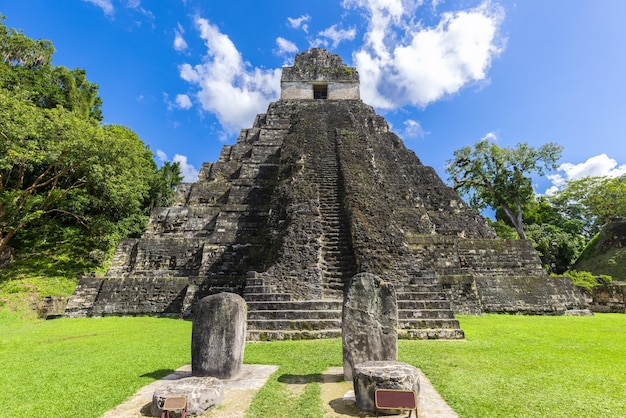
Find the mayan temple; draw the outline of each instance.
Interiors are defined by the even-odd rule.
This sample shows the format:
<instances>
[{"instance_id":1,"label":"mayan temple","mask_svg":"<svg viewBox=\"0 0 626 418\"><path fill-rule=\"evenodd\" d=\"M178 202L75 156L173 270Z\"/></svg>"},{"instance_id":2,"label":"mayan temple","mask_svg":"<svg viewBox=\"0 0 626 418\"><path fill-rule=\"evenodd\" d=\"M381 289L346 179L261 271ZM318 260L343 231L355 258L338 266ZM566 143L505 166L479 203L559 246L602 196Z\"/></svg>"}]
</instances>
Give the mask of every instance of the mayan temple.
<instances>
[{"instance_id":1,"label":"mayan temple","mask_svg":"<svg viewBox=\"0 0 626 418\"><path fill-rule=\"evenodd\" d=\"M197 299L223 291L242 294L248 306L248 339L294 339L341 336L342 299L347 284L355 274L366 271L394 284L397 294L400 338L464 338L454 313L479 314L483 312L545 314L561 314L568 310L585 307L585 302L568 280L548 277L530 241L501 240L479 214L467 206L450 187L446 186L432 167L424 166L372 107L360 101L358 72L324 49L312 49L297 55L293 66L283 68L280 99L270 104L265 114L258 114L252 127L242 130L235 144L224 146L218 161L203 164L197 183L179 185L173 207L154 209L143 237L123 241L118 248L112 266L104 277L83 277L66 308L66 316L142 315L187 316Z\"/></svg>"}]
</instances>

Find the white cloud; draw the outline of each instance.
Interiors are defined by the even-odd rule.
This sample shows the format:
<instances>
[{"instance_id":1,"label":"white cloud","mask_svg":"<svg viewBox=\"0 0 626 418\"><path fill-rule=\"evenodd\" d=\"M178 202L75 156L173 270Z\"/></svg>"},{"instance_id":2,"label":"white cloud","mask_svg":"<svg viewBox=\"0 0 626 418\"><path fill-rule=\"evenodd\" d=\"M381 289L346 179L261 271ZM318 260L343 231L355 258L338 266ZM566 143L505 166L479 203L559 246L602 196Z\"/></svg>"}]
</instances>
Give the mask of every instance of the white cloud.
<instances>
[{"instance_id":1,"label":"white cloud","mask_svg":"<svg viewBox=\"0 0 626 418\"><path fill-rule=\"evenodd\" d=\"M414 120L409 119L403 122L405 126L404 133L404 138L424 138L425 132L421 126L420 123Z\"/></svg>"},{"instance_id":2,"label":"white cloud","mask_svg":"<svg viewBox=\"0 0 626 418\"><path fill-rule=\"evenodd\" d=\"M156 154L159 161L163 162L167 161L167 154L163 151L159 149L157 149Z\"/></svg>"},{"instance_id":3,"label":"white cloud","mask_svg":"<svg viewBox=\"0 0 626 418\"><path fill-rule=\"evenodd\" d=\"M95 5L103 10L103 11L106 15L110 15L114 14L114 8L111 0L83 0L83 1L94 4Z\"/></svg>"},{"instance_id":4,"label":"white cloud","mask_svg":"<svg viewBox=\"0 0 626 418\"><path fill-rule=\"evenodd\" d=\"M181 173L183 176L183 182L197 182L198 178L199 171L195 169L192 165L187 162L187 157L183 155L175 154L173 160L174 162L178 162L180 166Z\"/></svg>"},{"instance_id":5,"label":"white cloud","mask_svg":"<svg viewBox=\"0 0 626 418\"><path fill-rule=\"evenodd\" d=\"M269 102L279 98L281 69L267 70L252 67L243 60L240 53L227 35L221 33L218 28L205 19L197 17L195 22L201 38L205 41L207 52L201 64L193 65L186 63L179 67L180 76L198 89L196 95L204 110L214 113L224 129L230 133L234 133L246 126L251 125L256 115L265 111Z\"/></svg>"},{"instance_id":6,"label":"white cloud","mask_svg":"<svg viewBox=\"0 0 626 418\"><path fill-rule=\"evenodd\" d=\"M292 28L297 29L301 28L305 33L308 33L308 24L306 24L310 21L311 17L307 14L303 15L298 18L288 18L288 20Z\"/></svg>"},{"instance_id":7,"label":"white cloud","mask_svg":"<svg viewBox=\"0 0 626 418\"><path fill-rule=\"evenodd\" d=\"M198 178L199 171L194 168L193 165L189 164L185 155L175 154L173 158L173 162L178 162L180 168L181 174L183 177L183 182L197 182ZM163 151L157 148L156 154L159 161L164 162L169 161L167 154Z\"/></svg>"},{"instance_id":8,"label":"white cloud","mask_svg":"<svg viewBox=\"0 0 626 418\"><path fill-rule=\"evenodd\" d=\"M277 52L278 55L292 54L298 52L298 49L296 45L292 42L288 40L281 37L278 37L276 40L279 49Z\"/></svg>"},{"instance_id":9,"label":"white cloud","mask_svg":"<svg viewBox=\"0 0 626 418\"><path fill-rule=\"evenodd\" d=\"M586 177L597 176L618 177L626 174L626 163L618 166L617 161L609 157L605 153L588 158L585 162L576 164L570 163L564 163L559 166L557 170L564 173L548 175L548 179L554 184L546 192L546 194L551 194L559 190L567 181L580 179Z\"/></svg>"},{"instance_id":10,"label":"white cloud","mask_svg":"<svg viewBox=\"0 0 626 418\"><path fill-rule=\"evenodd\" d=\"M192 107L192 103L188 95L184 94L178 94L175 99L176 104L179 108L184 109L188 109Z\"/></svg>"},{"instance_id":11,"label":"white cloud","mask_svg":"<svg viewBox=\"0 0 626 418\"><path fill-rule=\"evenodd\" d=\"M332 25L332 26L323 31L318 33L318 36L326 37L332 40L332 47L336 48L341 41L348 40L353 40L356 35L356 29L352 28L348 30L341 29L337 30L337 25Z\"/></svg>"},{"instance_id":12,"label":"white cloud","mask_svg":"<svg viewBox=\"0 0 626 418\"><path fill-rule=\"evenodd\" d=\"M481 141L487 140L492 142L497 141L497 136L495 132L488 132L485 136L481 138Z\"/></svg>"},{"instance_id":13,"label":"white cloud","mask_svg":"<svg viewBox=\"0 0 626 418\"><path fill-rule=\"evenodd\" d=\"M187 43L183 37L184 30L182 26L183 25L178 24L178 29L175 29L175 36L174 43L173 45L175 50L181 52L187 49L188 48L188 44Z\"/></svg>"},{"instance_id":14,"label":"white cloud","mask_svg":"<svg viewBox=\"0 0 626 418\"><path fill-rule=\"evenodd\" d=\"M132 8L134 9L139 7L141 2L140 0L128 0L127 3L127 7Z\"/></svg>"},{"instance_id":15,"label":"white cloud","mask_svg":"<svg viewBox=\"0 0 626 418\"><path fill-rule=\"evenodd\" d=\"M422 3L403 0L344 0L344 7L366 9L369 20L364 46L353 54L353 59L359 71L361 82L361 95L364 101L379 108L395 109L408 104L423 107L444 97L455 93L468 84L485 80L492 61L503 49L502 44L504 40L497 37L504 15L501 8L486 2L473 9L442 13L438 24L433 27L424 27L414 21L414 11Z\"/></svg>"}]
</instances>

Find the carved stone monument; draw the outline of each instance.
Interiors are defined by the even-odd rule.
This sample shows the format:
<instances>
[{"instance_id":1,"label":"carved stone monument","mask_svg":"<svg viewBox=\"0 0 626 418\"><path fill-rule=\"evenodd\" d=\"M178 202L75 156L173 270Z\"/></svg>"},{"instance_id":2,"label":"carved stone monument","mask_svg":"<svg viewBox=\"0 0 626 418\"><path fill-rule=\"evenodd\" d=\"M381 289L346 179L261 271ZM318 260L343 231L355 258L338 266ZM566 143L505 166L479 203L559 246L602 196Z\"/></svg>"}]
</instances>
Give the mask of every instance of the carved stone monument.
<instances>
[{"instance_id":1,"label":"carved stone monument","mask_svg":"<svg viewBox=\"0 0 626 418\"><path fill-rule=\"evenodd\" d=\"M193 316L191 352L192 356L192 376L210 376L222 379L230 379L238 374L242 366L246 335L246 302L241 296L231 293L221 293L205 297L200 300L195 308Z\"/></svg>"},{"instance_id":2,"label":"carved stone monument","mask_svg":"<svg viewBox=\"0 0 626 418\"><path fill-rule=\"evenodd\" d=\"M393 285L371 274L362 273L353 277L347 290L343 306L342 337L344 379L351 381L353 377L354 365L367 361L384 360L397 361L397 324L398 320L396 294Z\"/></svg>"}]
</instances>

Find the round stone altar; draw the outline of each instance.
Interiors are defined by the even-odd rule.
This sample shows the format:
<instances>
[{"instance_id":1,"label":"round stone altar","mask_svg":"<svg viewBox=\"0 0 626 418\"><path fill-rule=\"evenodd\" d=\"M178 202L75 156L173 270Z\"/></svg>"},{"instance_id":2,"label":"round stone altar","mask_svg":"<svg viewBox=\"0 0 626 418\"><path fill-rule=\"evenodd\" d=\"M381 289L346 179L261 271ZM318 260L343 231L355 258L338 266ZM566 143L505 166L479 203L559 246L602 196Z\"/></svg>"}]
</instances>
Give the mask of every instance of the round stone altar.
<instances>
[{"instance_id":1,"label":"round stone altar","mask_svg":"<svg viewBox=\"0 0 626 418\"><path fill-rule=\"evenodd\" d=\"M356 365L354 369L353 383L357 406L363 411L376 412L375 397L375 393L376 389L413 390L417 397L419 394L419 377L417 368L406 363L393 361L367 361Z\"/></svg>"}]
</instances>

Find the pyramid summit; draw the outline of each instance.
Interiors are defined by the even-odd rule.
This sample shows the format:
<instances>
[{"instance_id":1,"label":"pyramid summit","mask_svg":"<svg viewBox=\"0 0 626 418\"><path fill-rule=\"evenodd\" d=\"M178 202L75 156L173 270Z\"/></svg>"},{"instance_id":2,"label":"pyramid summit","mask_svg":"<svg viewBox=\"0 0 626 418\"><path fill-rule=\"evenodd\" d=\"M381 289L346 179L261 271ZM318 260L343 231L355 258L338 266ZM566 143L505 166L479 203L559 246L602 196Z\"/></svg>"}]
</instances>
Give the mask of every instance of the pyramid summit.
<instances>
[{"instance_id":1,"label":"pyramid summit","mask_svg":"<svg viewBox=\"0 0 626 418\"><path fill-rule=\"evenodd\" d=\"M359 273L371 273L394 285L398 299L398 336L405 338L464 338L455 315L494 312L557 314L587 305L568 279L548 278L530 241L498 239L486 220L468 206L390 130L386 121L360 99L358 72L324 49L314 48L296 56L293 66L283 68L281 99L270 104L265 114L258 114L252 127L241 130L236 144L224 146L218 161L203 164L197 183L180 184L172 207L154 209L142 238L124 240L117 249L112 266L103 278L82 278L66 309L66 316L141 315L186 316L199 298L224 291L241 294L248 304L248 339L330 338L341 334L341 309L344 292L352 277Z\"/></svg>"}]
</instances>

